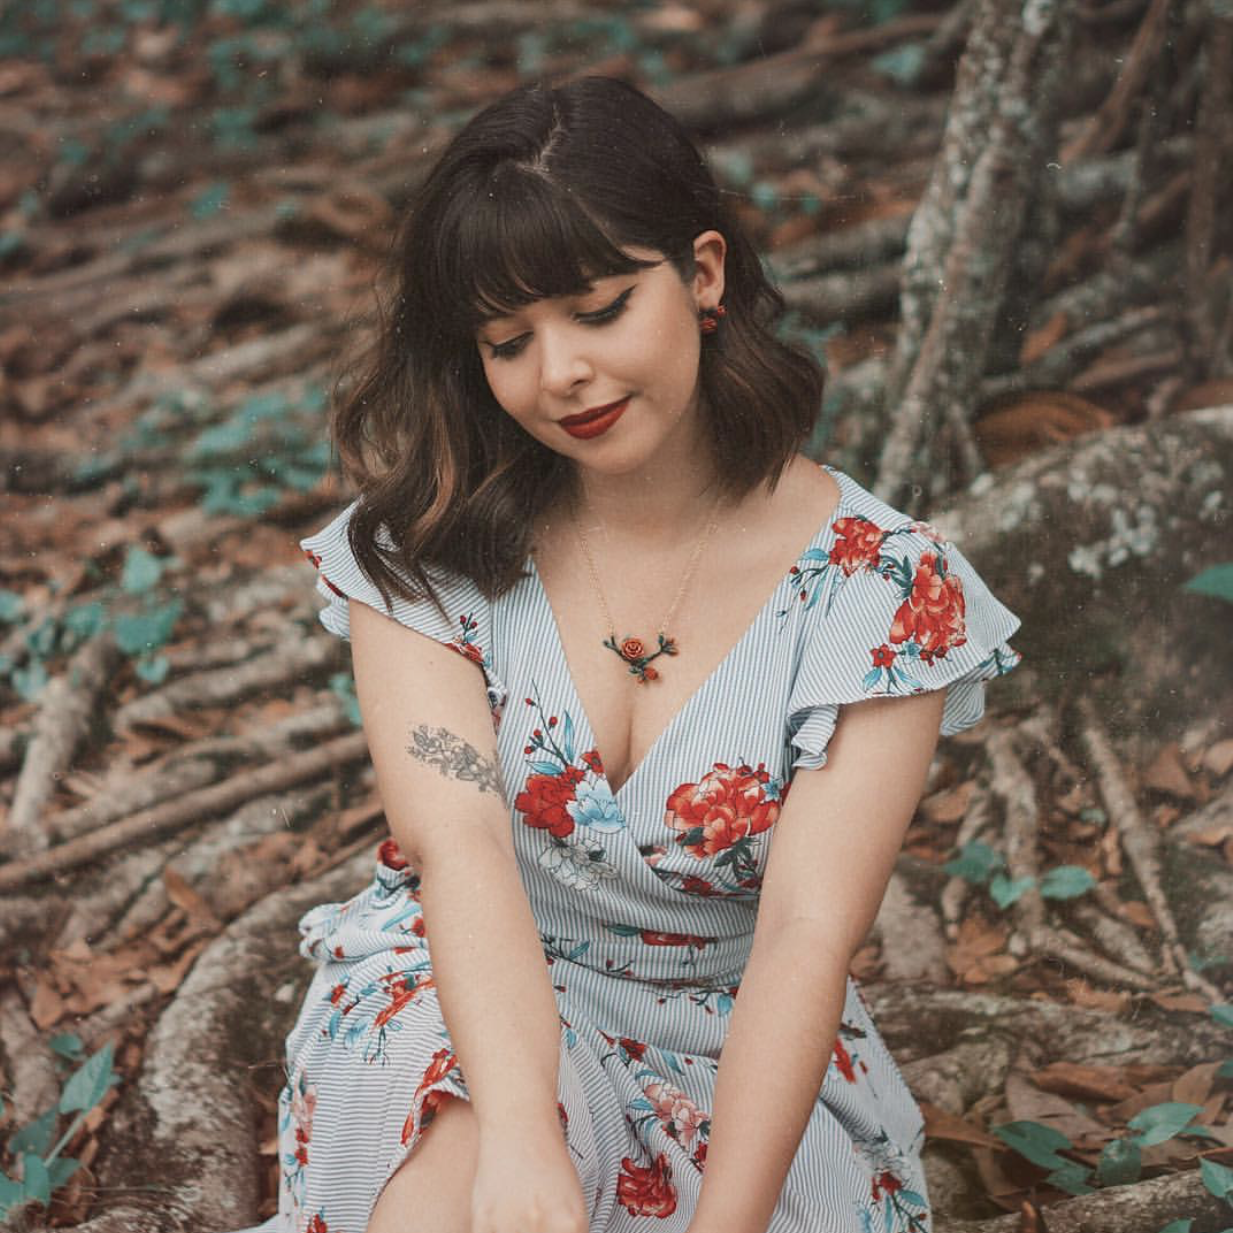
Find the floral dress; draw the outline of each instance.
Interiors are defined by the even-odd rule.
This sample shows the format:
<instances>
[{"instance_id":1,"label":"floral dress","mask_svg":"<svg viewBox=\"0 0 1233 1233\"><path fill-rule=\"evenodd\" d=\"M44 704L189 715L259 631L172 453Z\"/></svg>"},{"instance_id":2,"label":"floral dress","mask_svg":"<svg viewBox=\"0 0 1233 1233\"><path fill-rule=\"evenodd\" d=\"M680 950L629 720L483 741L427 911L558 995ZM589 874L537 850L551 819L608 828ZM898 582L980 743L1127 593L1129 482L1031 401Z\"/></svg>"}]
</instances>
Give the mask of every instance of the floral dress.
<instances>
[{"instance_id":1,"label":"floral dress","mask_svg":"<svg viewBox=\"0 0 1233 1233\"><path fill-rule=\"evenodd\" d=\"M395 601L392 617L471 658L483 671L496 732L519 871L536 920L561 1020L557 1114L588 1203L590 1233L684 1232L696 1207L706 1163L718 1062L750 949L767 855L796 770L821 767L842 704L946 688L942 734L954 734L982 717L984 683L1013 668L1020 656L1005 643L1020 621L995 599L961 553L934 528L898 512L829 466L842 498L728 654L674 717L626 782L613 792L567 666L554 616L534 566L512 590L490 604L469 579L435 574L449 619L428 602ZM279 1098L280 1210L267 1227L282 1233L363 1233L380 1192L447 1100L468 1098L467 1080L439 1007L430 955L432 927L420 908L420 878L389 839L378 852L372 881L349 900L315 907L300 920L301 950L316 970L286 1047L286 1084ZM839 1036L767 1233L924 1233L932 1227L921 1161L923 1118L877 1030L855 980L849 977ZM300 545L318 570L325 628L349 638L347 596L386 610L348 548L346 526L354 505ZM519 1041L509 1040L509 1064L517 1065Z\"/></svg>"}]
</instances>

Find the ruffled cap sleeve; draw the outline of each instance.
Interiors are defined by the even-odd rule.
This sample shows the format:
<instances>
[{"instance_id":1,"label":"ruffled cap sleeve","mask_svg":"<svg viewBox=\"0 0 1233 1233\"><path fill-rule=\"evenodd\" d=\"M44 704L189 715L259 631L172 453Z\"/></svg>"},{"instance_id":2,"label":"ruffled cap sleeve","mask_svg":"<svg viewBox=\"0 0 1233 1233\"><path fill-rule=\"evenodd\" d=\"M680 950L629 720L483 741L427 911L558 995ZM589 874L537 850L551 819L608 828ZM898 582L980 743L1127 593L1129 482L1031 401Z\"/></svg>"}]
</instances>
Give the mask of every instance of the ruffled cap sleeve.
<instances>
[{"instance_id":1,"label":"ruffled cap sleeve","mask_svg":"<svg viewBox=\"0 0 1233 1233\"><path fill-rule=\"evenodd\" d=\"M1006 641L1020 627L1020 620L996 598L961 552L930 524L906 519L887 531L886 520L852 513L834 521L835 539L825 559L822 593L805 627L797 674L789 699L788 732L795 754L793 768L813 769L823 765L841 705L878 697L908 695L946 688L940 734L952 735L974 725L983 716L985 683L1012 670L1022 658Z\"/></svg>"},{"instance_id":2,"label":"ruffled cap sleeve","mask_svg":"<svg viewBox=\"0 0 1233 1233\"><path fill-rule=\"evenodd\" d=\"M491 605L471 578L437 568L429 569L429 576L448 615L444 616L428 596L412 602L399 595L391 595L392 607L387 607L380 591L363 571L348 541L348 525L359 504L356 500L318 532L298 541L304 555L317 571L316 590L328 602L319 612L320 623L331 633L347 641L350 637L348 599L355 599L464 655L483 668L490 705L497 710L504 702L507 691L495 672L491 656L492 637ZM393 546L383 527L381 547Z\"/></svg>"}]
</instances>

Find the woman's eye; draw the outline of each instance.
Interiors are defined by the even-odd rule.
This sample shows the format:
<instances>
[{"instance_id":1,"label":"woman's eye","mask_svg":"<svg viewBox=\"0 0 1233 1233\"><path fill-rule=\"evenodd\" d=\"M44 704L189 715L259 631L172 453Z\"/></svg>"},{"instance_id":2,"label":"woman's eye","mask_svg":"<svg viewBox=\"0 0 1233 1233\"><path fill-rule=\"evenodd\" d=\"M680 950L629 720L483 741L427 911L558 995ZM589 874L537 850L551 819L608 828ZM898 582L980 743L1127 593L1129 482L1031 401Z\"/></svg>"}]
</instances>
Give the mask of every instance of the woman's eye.
<instances>
[{"instance_id":1,"label":"woman's eye","mask_svg":"<svg viewBox=\"0 0 1233 1233\"><path fill-rule=\"evenodd\" d=\"M526 335L521 335L502 343L487 343L493 359L510 359L518 355L523 349L526 343Z\"/></svg>"},{"instance_id":2,"label":"woman's eye","mask_svg":"<svg viewBox=\"0 0 1233 1233\"><path fill-rule=\"evenodd\" d=\"M625 308L634 288L630 287L622 293L608 305L594 312L579 315L579 320L589 324L602 324L613 320L620 316Z\"/></svg>"}]
</instances>

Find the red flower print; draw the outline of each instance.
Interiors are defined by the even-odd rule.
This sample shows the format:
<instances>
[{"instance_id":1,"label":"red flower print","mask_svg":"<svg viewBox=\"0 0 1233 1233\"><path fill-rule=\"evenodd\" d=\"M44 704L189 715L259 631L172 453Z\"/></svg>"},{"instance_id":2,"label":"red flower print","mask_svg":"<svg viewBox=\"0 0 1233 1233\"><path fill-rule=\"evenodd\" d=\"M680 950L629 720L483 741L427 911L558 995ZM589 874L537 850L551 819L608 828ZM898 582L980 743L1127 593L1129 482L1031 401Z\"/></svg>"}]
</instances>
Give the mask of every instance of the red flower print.
<instances>
[{"instance_id":1,"label":"red flower print","mask_svg":"<svg viewBox=\"0 0 1233 1233\"><path fill-rule=\"evenodd\" d=\"M850 1083L856 1083L856 1078L851 1057L840 1039L836 1038L833 1055L837 1067L844 1079Z\"/></svg>"},{"instance_id":2,"label":"red flower print","mask_svg":"<svg viewBox=\"0 0 1233 1233\"><path fill-rule=\"evenodd\" d=\"M705 896L715 893L713 883L693 875L685 874L681 883L681 889L686 892Z\"/></svg>"},{"instance_id":3,"label":"red flower print","mask_svg":"<svg viewBox=\"0 0 1233 1233\"><path fill-rule=\"evenodd\" d=\"M484 662L484 654L481 648L476 644L468 642L462 642L455 640L449 644L454 649L468 659L482 667Z\"/></svg>"},{"instance_id":4,"label":"red flower print","mask_svg":"<svg viewBox=\"0 0 1233 1233\"><path fill-rule=\"evenodd\" d=\"M622 1048L631 1059L636 1060L641 1060L645 1053L646 1047L645 1043L636 1040L632 1038L621 1037L619 1042Z\"/></svg>"},{"instance_id":5,"label":"red flower print","mask_svg":"<svg viewBox=\"0 0 1233 1233\"><path fill-rule=\"evenodd\" d=\"M702 949L715 939L697 935L664 932L660 931L642 930L640 936L641 940L645 945L660 946L692 946Z\"/></svg>"},{"instance_id":6,"label":"red flower print","mask_svg":"<svg viewBox=\"0 0 1233 1233\"><path fill-rule=\"evenodd\" d=\"M845 517L837 520L832 524L837 536L828 558L830 564L839 565L845 575L850 576L859 570L876 568L879 561L880 549L886 532L869 520L862 517Z\"/></svg>"},{"instance_id":7,"label":"red flower print","mask_svg":"<svg viewBox=\"0 0 1233 1233\"><path fill-rule=\"evenodd\" d=\"M400 871L407 867L408 861L393 838L389 838L381 843L378 852L378 857L382 864L391 870Z\"/></svg>"},{"instance_id":8,"label":"red flower print","mask_svg":"<svg viewBox=\"0 0 1233 1233\"><path fill-rule=\"evenodd\" d=\"M644 1167L637 1166L628 1156L622 1159L622 1172L618 1179L617 1190L617 1199L632 1215L664 1218L676 1211L677 1199L675 1188L671 1185L671 1169L665 1155L660 1153L652 1165Z\"/></svg>"},{"instance_id":9,"label":"red flower print","mask_svg":"<svg viewBox=\"0 0 1233 1233\"><path fill-rule=\"evenodd\" d=\"M328 1225L320 1213L313 1215L307 1226L305 1233L328 1233Z\"/></svg>"},{"instance_id":10,"label":"red flower print","mask_svg":"<svg viewBox=\"0 0 1233 1233\"><path fill-rule=\"evenodd\" d=\"M704 1171L707 1155L708 1143L704 1141L698 1145L698 1147L693 1156L693 1159L700 1171Z\"/></svg>"},{"instance_id":11,"label":"red flower print","mask_svg":"<svg viewBox=\"0 0 1233 1233\"><path fill-rule=\"evenodd\" d=\"M427 1094L420 1109L420 1117L419 1126L421 1133L429 1126L439 1110L448 1101L455 1098L452 1093L441 1090L434 1090ZM401 1135L400 1142L404 1145L410 1141L415 1129L415 1112L414 1107L405 1120Z\"/></svg>"},{"instance_id":12,"label":"red flower print","mask_svg":"<svg viewBox=\"0 0 1233 1233\"><path fill-rule=\"evenodd\" d=\"M898 654L885 643L878 647L871 649L873 667L880 668L890 667Z\"/></svg>"},{"instance_id":13,"label":"red flower print","mask_svg":"<svg viewBox=\"0 0 1233 1233\"><path fill-rule=\"evenodd\" d=\"M679 832L677 842L694 857L704 859L730 848L742 838L768 830L778 820L780 803L767 798L764 787L770 776L764 769L754 770L746 765L734 769L717 762L715 768L699 782L681 784L668 798L665 825Z\"/></svg>"},{"instance_id":14,"label":"red flower print","mask_svg":"<svg viewBox=\"0 0 1233 1233\"><path fill-rule=\"evenodd\" d=\"M457 1056L449 1048L442 1048L435 1052L432 1060L423 1078L417 1088L416 1094L433 1085L458 1065Z\"/></svg>"},{"instance_id":15,"label":"red flower print","mask_svg":"<svg viewBox=\"0 0 1233 1233\"><path fill-rule=\"evenodd\" d=\"M557 775L532 774L515 800L515 808L523 813L525 823L533 828L545 829L556 838L566 838L576 829L574 821L565 807L575 800L575 786L586 774L579 768L570 766Z\"/></svg>"},{"instance_id":16,"label":"red flower print","mask_svg":"<svg viewBox=\"0 0 1233 1233\"><path fill-rule=\"evenodd\" d=\"M303 552L309 560L319 572L321 579L332 592L342 598L347 598L346 594L331 582L321 571L321 557L311 550L306 548Z\"/></svg>"},{"instance_id":17,"label":"red flower print","mask_svg":"<svg viewBox=\"0 0 1233 1233\"><path fill-rule=\"evenodd\" d=\"M922 554L914 576L910 595L897 610L890 631L890 643L901 643L911 638L921 646L920 659L929 664L936 657L943 657L950 648L966 643L965 622L965 603L962 585L957 575L946 571L945 558L939 553L926 552Z\"/></svg>"},{"instance_id":18,"label":"red flower print","mask_svg":"<svg viewBox=\"0 0 1233 1233\"><path fill-rule=\"evenodd\" d=\"M373 1022L373 1027L378 1028L383 1026L409 1004L425 989L433 987L435 982L429 977L419 980L412 980L409 985L404 975L398 973L396 978L401 982L392 990L390 1003L377 1014Z\"/></svg>"},{"instance_id":19,"label":"red flower print","mask_svg":"<svg viewBox=\"0 0 1233 1233\"><path fill-rule=\"evenodd\" d=\"M435 1053L431 1062L417 1088L411 1103L411 1110L406 1119L401 1134L401 1143L405 1144L410 1141L415 1129L416 1107L422 1092L431 1087L458 1065L457 1057L449 1048L442 1048ZM453 1093L437 1090L428 1092L420 1106L420 1130L426 1128L440 1107L449 1099L453 1098Z\"/></svg>"},{"instance_id":20,"label":"red flower print","mask_svg":"<svg viewBox=\"0 0 1233 1233\"><path fill-rule=\"evenodd\" d=\"M876 1203L880 1200L882 1191L890 1195L903 1188L903 1181L890 1171L883 1171L872 1178L872 1198Z\"/></svg>"},{"instance_id":21,"label":"red flower print","mask_svg":"<svg viewBox=\"0 0 1233 1233\"><path fill-rule=\"evenodd\" d=\"M597 749L592 749L581 753L581 759L592 772L598 775L603 775L603 768L601 759Z\"/></svg>"}]
</instances>

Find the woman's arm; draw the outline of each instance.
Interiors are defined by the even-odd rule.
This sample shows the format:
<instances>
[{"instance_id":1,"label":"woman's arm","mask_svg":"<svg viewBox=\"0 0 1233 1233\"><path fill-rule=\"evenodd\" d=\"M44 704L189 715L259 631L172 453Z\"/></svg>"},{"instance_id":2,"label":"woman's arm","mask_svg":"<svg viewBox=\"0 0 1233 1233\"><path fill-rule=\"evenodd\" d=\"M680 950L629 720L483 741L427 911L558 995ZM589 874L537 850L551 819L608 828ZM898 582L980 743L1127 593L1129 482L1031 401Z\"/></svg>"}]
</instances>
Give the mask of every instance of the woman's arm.
<instances>
[{"instance_id":1,"label":"woman's arm","mask_svg":"<svg viewBox=\"0 0 1233 1233\"><path fill-rule=\"evenodd\" d=\"M363 723L391 833L422 879L421 900L439 1002L484 1138L513 1133L562 1140L556 1107L560 1022L540 939L516 864L491 715L480 667L443 645L354 600L349 603L354 674Z\"/></svg>"},{"instance_id":2,"label":"woman's arm","mask_svg":"<svg viewBox=\"0 0 1233 1233\"><path fill-rule=\"evenodd\" d=\"M922 790L940 727L944 690L905 699L876 699L844 708L823 768L797 773L775 830L760 899L754 939L718 1070L704 1180L690 1233L765 1233L819 1093L839 1029L850 961L875 918L906 829Z\"/></svg>"}]
</instances>

